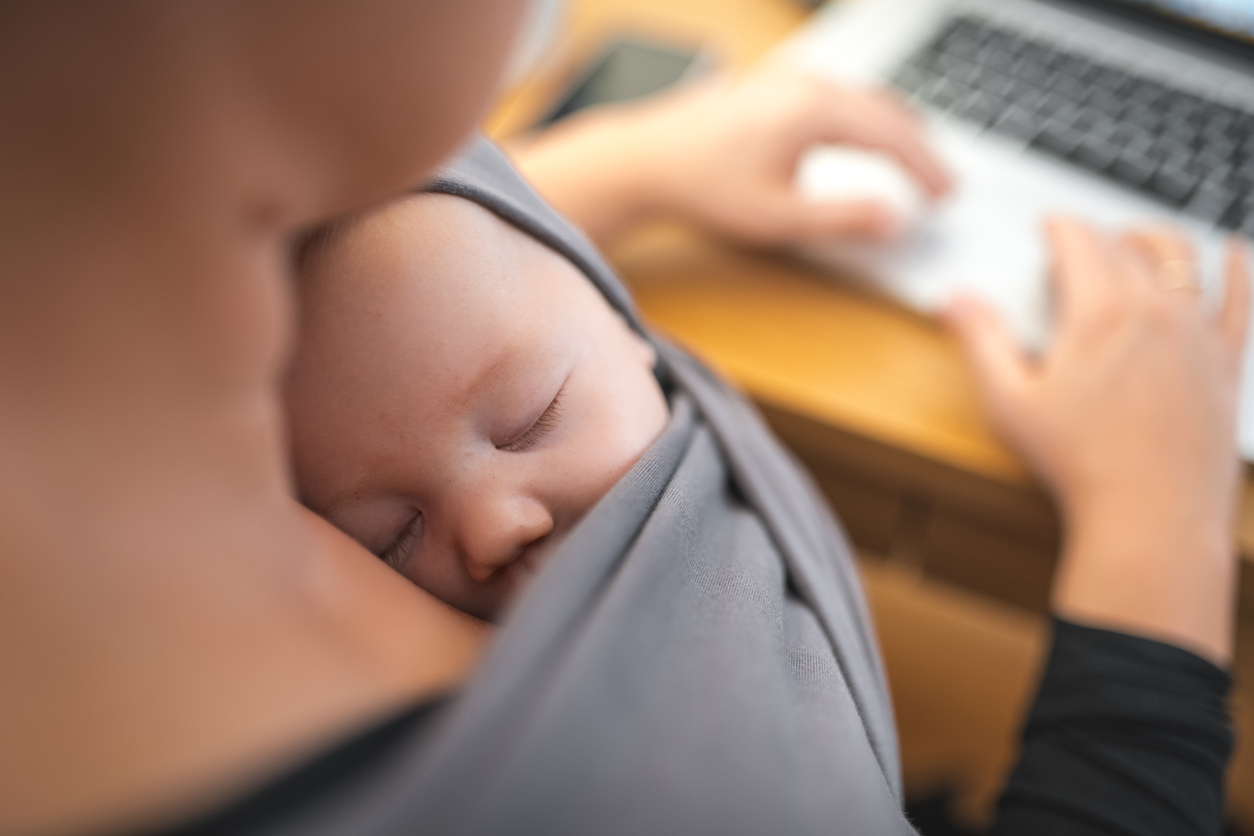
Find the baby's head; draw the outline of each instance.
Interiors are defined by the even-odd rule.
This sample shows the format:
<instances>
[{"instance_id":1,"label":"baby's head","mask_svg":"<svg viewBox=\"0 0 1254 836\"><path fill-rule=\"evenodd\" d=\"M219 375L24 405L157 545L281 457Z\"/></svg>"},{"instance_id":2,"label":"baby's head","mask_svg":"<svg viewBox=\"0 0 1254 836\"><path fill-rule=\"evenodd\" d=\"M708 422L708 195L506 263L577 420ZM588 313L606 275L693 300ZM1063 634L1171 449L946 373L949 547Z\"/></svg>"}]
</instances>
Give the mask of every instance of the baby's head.
<instances>
[{"instance_id":1,"label":"baby's head","mask_svg":"<svg viewBox=\"0 0 1254 836\"><path fill-rule=\"evenodd\" d=\"M569 530L637 460L667 422L667 404L653 373L654 349L631 329L572 263L473 202L445 195L420 194L330 230L306 248L300 269L301 339L286 391L299 499L427 591L472 614L491 619Z\"/></svg>"}]
</instances>

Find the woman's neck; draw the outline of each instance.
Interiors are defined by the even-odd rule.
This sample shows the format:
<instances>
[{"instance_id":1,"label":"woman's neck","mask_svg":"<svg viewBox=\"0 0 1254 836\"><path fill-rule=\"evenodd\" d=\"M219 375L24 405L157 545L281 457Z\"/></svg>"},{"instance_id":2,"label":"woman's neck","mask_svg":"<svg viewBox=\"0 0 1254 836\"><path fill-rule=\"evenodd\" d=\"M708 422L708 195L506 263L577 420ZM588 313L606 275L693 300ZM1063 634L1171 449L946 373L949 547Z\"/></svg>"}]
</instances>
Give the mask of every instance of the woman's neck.
<instances>
[{"instance_id":1,"label":"woman's neck","mask_svg":"<svg viewBox=\"0 0 1254 836\"><path fill-rule=\"evenodd\" d=\"M0 446L0 833L35 833L124 826L181 814L229 795L252 780L405 702L451 687L474 661L484 633L479 626L413 588L357 546L306 514L290 499L277 385L291 334L283 227L303 210L299 183L246 111L223 111L213 102L246 100L212 89L214 75L190 56L169 55L181 42L158 15L132 21L116 6L101 20L63 21L58 44L42 43L27 19L57 10L32 4L0 23L0 183ZM99 31L135 24L127 44L112 42ZM61 67L41 50L82 64Z\"/></svg>"}]
</instances>

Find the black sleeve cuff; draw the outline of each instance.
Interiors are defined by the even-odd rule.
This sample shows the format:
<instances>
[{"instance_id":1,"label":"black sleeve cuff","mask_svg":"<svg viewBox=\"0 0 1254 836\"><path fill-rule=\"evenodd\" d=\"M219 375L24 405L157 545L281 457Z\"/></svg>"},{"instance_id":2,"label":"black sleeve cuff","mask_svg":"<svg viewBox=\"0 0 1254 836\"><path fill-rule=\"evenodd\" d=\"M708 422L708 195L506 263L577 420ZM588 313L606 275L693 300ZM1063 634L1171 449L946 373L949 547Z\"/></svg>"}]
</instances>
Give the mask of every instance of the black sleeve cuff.
<instances>
[{"instance_id":1,"label":"black sleeve cuff","mask_svg":"<svg viewBox=\"0 0 1254 836\"><path fill-rule=\"evenodd\" d=\"M1161 834L1214 834L1221 833L1224 807L1223 777L1234 744L1225 701L1232 682L1228 673L1189 651L1148 639L1056 620L1054 642L1039 691L1024 730L1022 754L1003 794L995 834L1124 834L1142 836Z\"/></svg>"}]
</instances>

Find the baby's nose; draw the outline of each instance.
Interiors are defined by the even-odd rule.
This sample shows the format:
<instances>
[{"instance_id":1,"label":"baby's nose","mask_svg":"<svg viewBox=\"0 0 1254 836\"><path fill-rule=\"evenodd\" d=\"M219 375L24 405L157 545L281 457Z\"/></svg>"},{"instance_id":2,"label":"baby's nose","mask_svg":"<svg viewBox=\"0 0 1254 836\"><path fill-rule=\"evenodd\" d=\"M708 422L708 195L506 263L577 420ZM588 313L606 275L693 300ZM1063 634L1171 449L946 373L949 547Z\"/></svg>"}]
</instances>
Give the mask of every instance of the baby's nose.
<instances>
[{"instance_id":1,"label":"baby's nose","mask_svg":"<svg viewBox=\"0 0 1254 836\"><path fill-rule=\"evenodd\" d=\"M467 570L471 579L477 583L486 583L501 569L521 557L527 546L551 533L554 527L552 516L542 504L530 498L511 498L504 501L484 504L479 513L466 515L461 540Z\"/></svg>"}]
</instances>

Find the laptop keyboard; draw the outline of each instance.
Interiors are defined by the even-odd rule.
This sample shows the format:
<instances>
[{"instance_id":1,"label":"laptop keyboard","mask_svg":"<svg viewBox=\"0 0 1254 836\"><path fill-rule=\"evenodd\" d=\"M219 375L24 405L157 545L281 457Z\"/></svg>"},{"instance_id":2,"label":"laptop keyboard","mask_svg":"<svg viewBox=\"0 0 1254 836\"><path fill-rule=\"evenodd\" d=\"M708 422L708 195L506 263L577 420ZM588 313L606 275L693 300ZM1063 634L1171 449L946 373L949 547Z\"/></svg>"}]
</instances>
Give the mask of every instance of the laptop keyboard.
<instances>
[{"instance_id":1,"label":"laptop keyboard","mask_svg":"<svg viewBox=\"0 0 1254 836\"><path fill-rule=\"evenodd\" d=\"M1254 114L1125 71L973 17L953 17L935 38L898 69L892 82L915 98L934 108L993 132L1019 139L1035 148L1150 195L1165 204L1231 230L1254 233Z\"/></svg>"}]
</instances>

